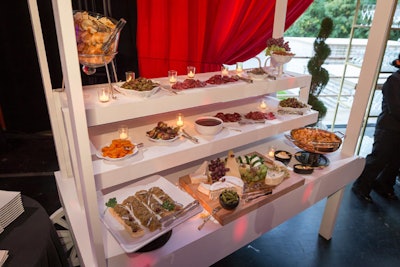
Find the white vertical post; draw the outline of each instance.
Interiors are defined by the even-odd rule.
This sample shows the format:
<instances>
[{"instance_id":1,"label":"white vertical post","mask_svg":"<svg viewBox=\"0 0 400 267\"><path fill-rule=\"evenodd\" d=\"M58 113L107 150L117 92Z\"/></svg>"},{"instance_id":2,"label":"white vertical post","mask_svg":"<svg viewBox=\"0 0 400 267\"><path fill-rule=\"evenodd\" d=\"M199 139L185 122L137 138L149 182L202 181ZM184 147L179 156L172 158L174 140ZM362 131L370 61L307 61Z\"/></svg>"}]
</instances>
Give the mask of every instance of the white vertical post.
<instances>
[{"instance_id":1,"label":"white vertical post","mask_svg":"<svg viewBox=\"0 0 400 267\"><path fill-rule=\"evenodd\" d=\"M82 83L80 75L79 66L78 55L76 47L76 41L71 1L61 1L53 0L52 2L56 29L63 75L64 78L68 105L68 116L66 116L67 124L71 125L71 134L72 140L68 140L72 147L71 151L77 164L73 165L76 186L80 200L81 208L85 210L85 216L89 225L81 225L88 228L90 239L91 251L80 252L90 254L97 266L106 266L106 262L104 248L101 223L99 217L99 210L91 156L89 135L84 102Z\"/></svg>"},{"instance_id":2,"label":"white vertical post","mask_svg":"<svg viewBox=\"0 0 400 267\"><path fill-rule=\"evenodd\" d=\"M354 98L346 131L346 137L344 140L342 150L345 153L350 155L354 154L360 132L370 96L375 87L376 78L380 70L380 63L385 51L387 40L391 26L392 17L397 4L397 0L377 0L374 16L370 30L368 41L361 69L358 83L356 87Z\"/></svg>"},{"instance_id":3,"label":"white vertical post","mask_svg":"<svg viewBox=\"0 0 400 267\"><path fill-rule=\"evenodd\" d=\"M274 20L273 29L273 33L272 37L275 38L283 37L286 19L287 6L288 2L287 0L276 0L275 9Z\"/></svg>"}]
</instances>

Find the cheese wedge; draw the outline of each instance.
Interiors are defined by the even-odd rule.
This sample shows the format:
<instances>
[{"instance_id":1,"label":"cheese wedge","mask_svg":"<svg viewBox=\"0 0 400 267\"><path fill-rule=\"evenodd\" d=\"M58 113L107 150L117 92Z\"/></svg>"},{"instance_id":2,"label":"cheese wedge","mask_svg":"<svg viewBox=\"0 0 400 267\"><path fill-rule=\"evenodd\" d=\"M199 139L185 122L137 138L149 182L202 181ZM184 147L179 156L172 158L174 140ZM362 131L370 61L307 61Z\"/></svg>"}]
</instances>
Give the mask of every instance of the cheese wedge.
<instances>
[{"instance_id":1,"label":"cheese wedge","mask_svg":"<svg viewBox=\"0 0 400 267\"><path fill-rule=\"evenodd\" d=\"M231 176L240 178L239 165L237 161L233 151L232 150L228 152L228 155L226 163L226 168L229 168L229 171L226 172L226 176Z\"/></svg>"},{"instance_id":2,"label":"cheese wedge","mask_svg":"<svg viewBox=\"0 0 400 267\"><path fill-rule=\"evenodd\" d=\"M208 180L207 170L209 162L207 161L205 161L195 172L189 175L190 177L192 185L193 184L202 183L206 183Z\"/></svg>"}]
</instances>

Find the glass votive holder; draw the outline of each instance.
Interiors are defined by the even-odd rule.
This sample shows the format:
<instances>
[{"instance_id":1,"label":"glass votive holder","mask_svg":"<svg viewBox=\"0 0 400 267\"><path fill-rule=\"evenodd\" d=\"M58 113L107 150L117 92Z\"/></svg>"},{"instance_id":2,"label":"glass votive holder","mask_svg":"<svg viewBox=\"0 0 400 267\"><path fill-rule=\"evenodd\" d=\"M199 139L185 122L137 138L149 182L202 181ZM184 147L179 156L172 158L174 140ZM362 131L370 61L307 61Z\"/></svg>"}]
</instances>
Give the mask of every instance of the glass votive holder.
<instances>
[{"instance_id":1,"label":"glass votive holder","mask_svg":"<svg viewBox=\"0 0 400 267\"><path fill-rule=\"evenodd\" d=\"M274 158L275 153L276 149L274 146L270 146L268 152L268 157L270 158Z\"/></svg>"},{"instance_id":2,"label":"glass votive holder","mask_svg":"<svg viewBox=\"0 0 400 267\"><path fill-rule=\"evenodd\" d=\"M177 81L177 71L175 70L169 70L168 73L168 79L170 84L172 85L176 83Z\"/></svg>"},{"instance_id":3,"label":"glass votive holder","mask_svg":"<svg viewBox=\"0 0 400 267\"><path fill-rule=\"evenodd\" d=\"M259 107L259 108L263 110L268 108L268 107L264 99L262 100L261 101Z\"/></svg>"},{"instance_id":4,"label":"glass votive holder","mask_svg":"<svg viewBox=\"0 0 400 267\"><path fill-rule=\"evenodd\" d=\"M236 70L237 74L239 74L243 72L243 62L237 62L236 65Z\"/></svg>"},{"instance_id":5,"label":"glass votive holder","mask_svg":"<svg viewBox=\"0 0 400 267\"><path fill-rule=\"evenodd\" d=\"M227 76L229 76L229 68L224 66L221 66L221 75L222 77Z\"/></svg>"},{"instance_id":6,"label":"glass votive holder","mask_svg":"<svg viewBox=\"0 0 400 267\"><path fill-rule=\"evenodd\" d=\"M135 80L135 72L131 71L127 71L126 73L125 71L126 79L127 82Z\"/></svg>"},{"instance_id":7,"label":"glass votive holder","mask_svg":"<svg viewBox=\"0 0 400 267\"><path fill-rule=\"evenodd\" d=\"M193 79L195 76L196 68L193 66L188 66L187 69L187 74L188 78Z\"/></svg>"},{"instance_id":8,"label":"glass votive holder","mask_svg":"<svg viewBox=\"0 0 400 267\"><path fill-rule=\"evenodd\" d=\"M178 113L176 117L176 124L178 127L182 127L184 124L184 117L182 113Z\"/></svg>"},{"instance_id":9,"label":"glass votive holder","mask_svg":"<svg viewBox=\"0 0 400 267\"><path fill-rule=\"evenodd\" d=\"M121 127L120 125L118 129L119 139L120 139L124 140L129 138L129 129L127 125L121 125Z\"/></svg>"},{"instance_id":10,"label":"glass votive holder","mask_svg":"<svg viewBox=\"0 0 400 267\"><path fill-rule=\"evenodd\" d=\"M104 88L99 88L97 91L98 96L98 100L102 103L106 103L106 102L110 101L110 88L106 87L102 87Z\"/></svg>"}]
</instances>

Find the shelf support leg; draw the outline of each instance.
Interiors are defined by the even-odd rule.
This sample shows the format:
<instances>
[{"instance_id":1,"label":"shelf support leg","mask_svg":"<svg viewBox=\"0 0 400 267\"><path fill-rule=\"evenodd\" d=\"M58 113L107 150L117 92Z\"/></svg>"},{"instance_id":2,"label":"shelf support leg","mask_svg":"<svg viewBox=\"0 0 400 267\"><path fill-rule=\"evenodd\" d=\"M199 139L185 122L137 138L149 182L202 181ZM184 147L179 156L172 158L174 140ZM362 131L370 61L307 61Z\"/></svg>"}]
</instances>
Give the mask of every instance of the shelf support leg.
<instances>
[{"instance_id":1,"label":"shelf support leg","mask_svg":"<svg viewBox=\"0 0 400 267\"><path fill-rule=\"evenodd\" d=\"M336 221L337 216L343 196L344 192L344 188L342 188L331 195L327 197L327 202L325 207L323 216L320 227L319 232L320 235L327 240L331 239Z\"/></svg>"}]
</instances>

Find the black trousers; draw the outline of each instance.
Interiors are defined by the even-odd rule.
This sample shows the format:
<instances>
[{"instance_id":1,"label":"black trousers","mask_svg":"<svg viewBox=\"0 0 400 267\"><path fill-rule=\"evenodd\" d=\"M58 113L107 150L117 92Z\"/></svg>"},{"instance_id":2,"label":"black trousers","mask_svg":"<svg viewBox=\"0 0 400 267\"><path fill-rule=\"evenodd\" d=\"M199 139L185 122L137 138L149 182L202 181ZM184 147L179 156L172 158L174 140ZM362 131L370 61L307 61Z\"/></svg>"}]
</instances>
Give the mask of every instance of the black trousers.
<instances>
[{"instance_id":1,"label":"black trousers","mask_svg":"<svg viewBox=\"0 0 400 267\"><path fill-rule=\"evenodd\" d=\"M393 189L400 166L400 133L388 130L380 129L375 129L372 152L366 156L366 164L363 171L354 184L358 189L364 193L369 193L373 187L379 187L380 190L388 192L393 192Z\"/></svg>"}]
</instances>

